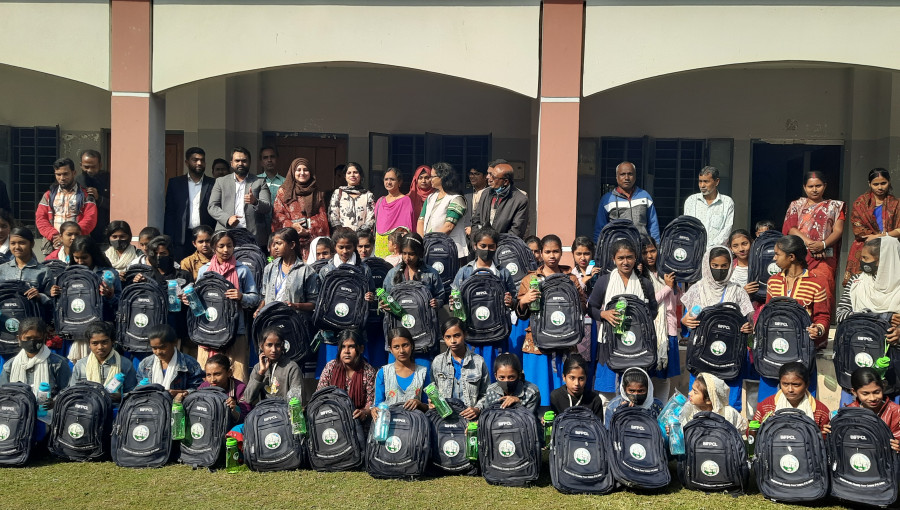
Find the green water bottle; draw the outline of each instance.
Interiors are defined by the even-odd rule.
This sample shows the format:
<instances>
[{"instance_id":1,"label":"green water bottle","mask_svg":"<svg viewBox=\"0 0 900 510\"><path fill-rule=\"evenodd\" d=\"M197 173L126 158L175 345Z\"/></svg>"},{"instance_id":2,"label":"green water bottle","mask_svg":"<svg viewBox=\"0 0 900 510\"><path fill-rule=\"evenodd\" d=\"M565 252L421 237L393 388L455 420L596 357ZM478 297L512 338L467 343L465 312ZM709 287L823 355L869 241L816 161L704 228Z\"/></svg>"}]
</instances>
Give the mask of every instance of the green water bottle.
<instances>
[{"instance_id":1,"label":"green water bottle","mask_svg":"<svg viewBox=\"0 0 900 510\"><path fill-rule=\"evenodd\" d=\"M748 458L753 458L755 451L755 442L757 434L761 425L759 421L754 420L749 422L748 429L748 434L746 443L746 447Z\"/></svg>"},{"instance_id":2,"label":"green water bottle","mask_svg":"<svg viewBox=\"0 0 900 510\"><path fill-rule=\"evenodd\" d=\"M880 377L884 378L885 375L890 365L890 357L884 356L877 359L874 364L873 368Z\"/></svg>"},{"instance_id":3,"label":"green water bottle","mask_svg":"<svg viewBox=\"0 0 900 510\"><path fill-rule=\"evenodd\" d=\"M622 335L626 333L625 327L625 322L627 305L627 301L621 296L617 301L615 305L615 310L619 315L619 320L617 325L614 332L618 335Z\"/></svg>"},{"instance_id":4,"label":"green water bottle","mask_svg":"<svg viewBox=\"0 0 900 510\"><path fill-rule=\"evenodd\" d=\"M451 307L452 312L453 316L461 321L465 322L467 319L462 300L461 296L460 291L456 289L452 289L450 297Z\"/></svg>"},{"instance_id":5,"label":"green water bottle","mask_svg":"<svg viewBox=\"0 0 900 510\"><path fill-rule=\"evenodd\" d=\"M551 411L546 411L543 416L544 424L544 442L545 446L549 446L551 442L553 421L555 420L555 412Z\"/></svg>"},{"instance_id":6,"label":"green water bottle","mask_svg":"<svg viewBox=\"0 0 900 510\"><path fill-rule=\"evenodd\" d=\"M541 310L541 299L540 297L534 301L530 303L530 310L533 312L537 312ZM529 285L531 290L536 290L540 291L541 287L540 281L537 277L533 277Z\"/></svg>"},{"instance_id":7,"label":"green water bottle","mask_svg":"<svg viewBox=\"0 0 900 510\"><path fill-rule=\"evenodd\" d=\"M292 434L304 436L307 434L307 425L304 414L304 410L301 402L298 398L294 397L289 400L289 409L292 428Z\"/></svg>"},{"instance_id":8,"label":"green water bottle","mask_svg":"<svg viewBox=\"0 0 900 510\"><path fill-rule=\"evenodd\" d=\"M225 465L226 473L232 474L240 472L242 470L242 466L240 462L240 453L238 449L237 440L231 436L226 439L226 454Z\"/></svg>"},{"instance_id":9,"label":"green water bottle","mask_svg":"<svg viewBox=\"0 0 900 510\"><path fill-rule=\"evenodd\" d=\"M467 427L466 434L466 458L471 461L478 461L478 445L477 430L478 426L477 422L470 422Z\"/></svg>"},{"instance_id":10,"label":"green water bottle","mask_svg":"<svg viewBox=\"0 0 900 510\"><path fill-rule=\"evenodd\" d=\"M391 313L398 317L402 317L404 313L403 309L389 293L383 288L377 288L376 291L376 295L379 300L384 304L388 306Z\"/></svg>"},{"instance_id":11,"label":"green water bottle","mask_svg":"<svg viewBox=\"0 0 900 510\"><path fill-rule=\"evenodd\" d=\"M453 410L440 395L434 383L433 382L424 388L424 390L430 401L434 406L436 410L442 418L446 418L452 414Z\"/></svg>"},{"instance_id":12,"label":"green water bottle","mask_svg":"<svg viewBox=\"0 0 900 510\"><path fill-rule=\"evenodd\" d=\"M182 403L178 402L173 402L172 407L172 440L183 440L185 437L185 412Z\"/></svg>"}]
</instances>

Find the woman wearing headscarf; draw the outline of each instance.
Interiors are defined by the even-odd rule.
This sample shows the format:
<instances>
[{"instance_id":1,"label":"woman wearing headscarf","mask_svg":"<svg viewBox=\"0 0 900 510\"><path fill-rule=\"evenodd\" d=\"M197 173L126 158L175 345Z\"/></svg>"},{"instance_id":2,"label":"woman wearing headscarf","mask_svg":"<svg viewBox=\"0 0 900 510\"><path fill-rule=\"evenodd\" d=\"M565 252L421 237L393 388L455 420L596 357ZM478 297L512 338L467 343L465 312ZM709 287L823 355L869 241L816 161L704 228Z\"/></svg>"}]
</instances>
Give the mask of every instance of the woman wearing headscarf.
<instances>
[{"instance_id":1,"label":"woman wearing headscarf","mask_svg":"<svg viewBox=\"0 0 900 510\"><path fill-rule=\"evenodd\" d=\"M297 158L292 161L284 183L279 188L274 200L272 231L275 232L283 228L292 228L297 231L300 238L299 248L304 259L310 251L310 242L314 237L330 235L329 221L323 194L318 188L314 174L306 158Z\"/></svg>"},{"instance_id":2,"label":"woman wearing headscarf","mask_svg":"<svg viewBox=\"0 0 900 510\"><path fill-rule=\"evenodd\" d=\"M851 226L853 230L854 238L849 251L843 283L846 287L852 277L860 272L860 265L859 256L865 242L871 239L883 236L900 237L900 202L893 196L890 178L890 172L883 168L873 168L868 175L869 190L854 201L851 212Z\"/></svg>"},{"instance_id":3,"label":"woman wearing headscarf","mask_svg":"<svg viewBox=\"0 0 900 510\"><path fill-rule=\"evenodd\" d=\"M410 190L408 194L412 202L413 208L413 217L417 220L421 214L422 209L425 201L433 191L431 180L431 168L426 165L422 165L417 168L410 185Z\"/></svg>"}]
</instances>

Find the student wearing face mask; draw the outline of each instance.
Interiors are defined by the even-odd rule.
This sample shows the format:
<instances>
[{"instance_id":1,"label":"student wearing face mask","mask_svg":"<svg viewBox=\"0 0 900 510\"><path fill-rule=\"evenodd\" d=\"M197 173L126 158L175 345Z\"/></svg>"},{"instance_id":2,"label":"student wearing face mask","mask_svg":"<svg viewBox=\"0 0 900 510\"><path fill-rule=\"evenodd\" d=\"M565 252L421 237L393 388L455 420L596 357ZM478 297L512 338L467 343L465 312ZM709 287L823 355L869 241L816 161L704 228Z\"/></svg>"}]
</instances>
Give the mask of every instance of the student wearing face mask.
<instances>
[{"instance_id":1,"label":"student wearing face mask","mask_svg":"<svg viewBox=\"0 0 900 510\"><path fill-rule=\"evenodd\" d=\"M501 404L501 408L507 408L519 404L535 413L541 400L539 389L536 385L525 380L525 375L520 361L514 354L505 353L497 357L494 363L494 375L497 382L488 386L485 395L476 405L480 412L497 402Z\"/></svg>"},{"instance_id":2,"label":"student wearing face mask","mask_svg":"<svg viewBox=\"0 0 900 510\"><path fill-rule=\"evenodd\" d=\"M118 271L122 278L126 269L133 261L143 254L131 244L132 232L130 225L126 222L121 220L116 220L109 223L105 230L105 236L110 246L104 252L111 263L113 268Z\"/></svg>"},{"instance_id":3,"label":"student wearing face mask","mask_svg":"<svg viewBox=\"0 0 900 510\"><path fill-rule=\"evenodd\" d=\"M24 383L29 385L37 397L40 384L45 382L49 384L51 389L51 399L48 404L48 409L52 409L52 399L63 389L68 386L71 376L71 369L67 359L51 352L45 344L49 336L49 327L42 319L33 317L24 319L20 322L17 339L21 348L18 354L5 364L0 375L0 385L11 383Z\"/></svg>"}]
</instances>

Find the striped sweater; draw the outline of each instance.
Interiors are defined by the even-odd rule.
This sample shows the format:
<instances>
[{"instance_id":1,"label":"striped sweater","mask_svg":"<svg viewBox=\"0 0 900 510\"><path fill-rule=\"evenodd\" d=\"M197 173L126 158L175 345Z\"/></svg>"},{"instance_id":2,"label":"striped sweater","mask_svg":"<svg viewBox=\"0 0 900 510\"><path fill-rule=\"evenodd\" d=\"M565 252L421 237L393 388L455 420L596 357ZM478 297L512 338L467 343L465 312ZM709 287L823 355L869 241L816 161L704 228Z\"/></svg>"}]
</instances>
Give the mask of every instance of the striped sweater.
<instances>
[{"instance_id":1,"label":"striped sweater","mask_svg":"<svg viewBox=\"0 0 900 510\"><path fill-rule=\"evenodd\" d=\"M830 301L825 290L826 286L817 278L810 275L808 270L804 270L803 274L795 281L792 288L788 289L786 283L784 273L773 275L768 281L766 302L775 297L787 296L792 298L805 307L812 319L813 324L821 325L823 329L823 334L814 338L817 349L824 348L827 343L828 332L831 320Z\"/></svg>"}]
</instances>

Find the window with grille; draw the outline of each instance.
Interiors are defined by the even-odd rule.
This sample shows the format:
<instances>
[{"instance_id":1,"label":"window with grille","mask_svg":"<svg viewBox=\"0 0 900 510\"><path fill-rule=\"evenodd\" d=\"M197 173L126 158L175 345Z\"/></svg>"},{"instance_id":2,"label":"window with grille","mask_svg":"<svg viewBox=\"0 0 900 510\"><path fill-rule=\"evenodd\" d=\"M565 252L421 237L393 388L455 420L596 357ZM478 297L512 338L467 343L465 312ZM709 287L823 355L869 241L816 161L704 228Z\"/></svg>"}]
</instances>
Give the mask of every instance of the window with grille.
<instances>
[{"instance_id":1,"label":"window with grille","mask_svg":"<svg viewBox=\"0 0 900 510\"><path fill-rule=\"evenodd\" d=\"M402 173L406 189L418 165L430 165L442 160L452 165L460 183L459 193L466 191L469 187L467 172L472 167L484 170L491 159L491 147L492 135L440 135L430 133L421 135L409 134L397 134L389 135L388 161L390 166L398 168ZM373 182L373 187L378 185Z\"/></svg>"},{"instance_id":2,"label":"window with grille","mask_svg":"<svg viewBox=\"0 0 900 510\"><path fill-rule=\"evenodd\" d=\"M704 166L705 140L671 139L655 139L653 153L653 188L651 193L657 213L661 230L676 217L682 214L684 202L689 195L697 192L697 183L700 169Z\"/></svg>"},{"instance_id":3,"label":"window with grille","mask_svg":"<svg viewBox=\"0 0 900 510\"><path fill-rule=\"evenodd\" d=\"M36 207L42 196L55 181L52 164L59 156L59 127L29 127L25 128L11 127L10 132L10 181L8 185L14 217L23 224L34 225Z\"/></svg>"}]
</instances>

